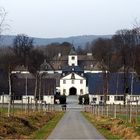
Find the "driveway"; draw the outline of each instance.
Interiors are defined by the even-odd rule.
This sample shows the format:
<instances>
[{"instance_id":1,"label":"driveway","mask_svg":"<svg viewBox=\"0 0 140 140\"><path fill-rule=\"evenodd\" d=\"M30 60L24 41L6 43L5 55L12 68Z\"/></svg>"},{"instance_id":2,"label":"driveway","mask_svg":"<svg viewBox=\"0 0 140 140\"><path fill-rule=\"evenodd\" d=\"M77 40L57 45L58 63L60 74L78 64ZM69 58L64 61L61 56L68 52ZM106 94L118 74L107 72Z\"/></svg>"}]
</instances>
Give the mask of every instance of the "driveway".
<instances>
[{"instance_id":1,"label":"driveway","mask_svg":"<svg viewBox=\"0 0 140 140\"><path fill-rule=\"evenodd\" d=\"M76 111L72 109L71 109L67 111L66 111L65 115L62 118L50 135L48 138L48 140L52 140L53 139L57 140L62 139L66 140L71 139L106 139L96 130L97 129L85 119L80 112L81 111Z\"/></svg>"}]
</instances>

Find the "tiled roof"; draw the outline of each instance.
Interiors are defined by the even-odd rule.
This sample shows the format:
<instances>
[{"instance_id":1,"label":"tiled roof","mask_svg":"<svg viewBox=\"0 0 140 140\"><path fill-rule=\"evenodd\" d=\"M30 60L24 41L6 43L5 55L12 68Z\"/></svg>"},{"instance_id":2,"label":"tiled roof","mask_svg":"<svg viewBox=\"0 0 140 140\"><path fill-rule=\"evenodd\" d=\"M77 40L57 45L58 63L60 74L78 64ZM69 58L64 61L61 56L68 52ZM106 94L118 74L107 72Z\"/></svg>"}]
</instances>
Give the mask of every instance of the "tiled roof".
<instances>
[{"instance_id":1,"label":"tiled roof","mask_svg":"<svg viewBox=\"0 0 140 140\"><path fill-rule=\"evenodd\" d=\"M77 54L75 50L74 46L72 47L71 48L69 55L77 55Z\"/></svg>"},{"instance_id":2,"label":"tiled roof","mask_svg":"<svg viewBox=\"0 0 140 140\"><path fill-rule=\"evenodd\" d=\"M49 70L53 70L53 68L50 63L46 62L46 60L44 60L44 61L40 66L40 70L44 70L42 71Z\"/></svg>"},{"instance_id":3,"label":"tiled roof","mask_svg":"<svg viewBox=\"0 0 140 140\"><path fill-rule=\"evenodd\" d=\"M66 73L64 74L75 72L76 73L80 73L78 74L83 73L84 73L84 69L78 66L66 66L68 67L64 67L62 70L62 73Z\"/></svg>"},{"instance_id":4,"label":"tiled roof","mask_svg":"<svg viewBox=\"0 0 140 140\"><path fill-rule=\"evenodd\" d=\"M103 80L104 74L102 73L88 73L86 74L87 80L87 84L89 88L89 93L92 94L103 94L104 86L105 81ZM122 73L110 73L109 76L109 94L122 94L123 96L124 92L124 74ZM134 81L133 86L134 84L133 90L133 94L138 95L140 95L140 79L139 81L137 77L134 77ZM132 75L133 74L129 73L126 78L127 83L128 83L129 93L130 95L131 89L131 85ZM118 83L118 87L117 85Z\"/></svg>"},{"instance_id":5,"label":"tiled roof","mask_svg":"<svg viewBox=\"0 0 140 140\"><path fill-rule=\"evenodd\" d=\"M14 71L28 71L28 68L23 65L19 65L15 67Z\"/></svg>"}]
</instances>

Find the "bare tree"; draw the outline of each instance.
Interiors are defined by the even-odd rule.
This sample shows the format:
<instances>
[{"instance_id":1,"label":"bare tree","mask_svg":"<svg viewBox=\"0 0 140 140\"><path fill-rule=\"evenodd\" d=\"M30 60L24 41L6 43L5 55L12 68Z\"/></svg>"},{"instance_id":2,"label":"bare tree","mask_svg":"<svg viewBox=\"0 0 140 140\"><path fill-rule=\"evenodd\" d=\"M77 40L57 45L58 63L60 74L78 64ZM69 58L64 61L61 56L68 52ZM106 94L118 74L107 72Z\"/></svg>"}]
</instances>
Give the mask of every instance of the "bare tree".
<instances>
[{"instance_id":1,"label":"bare tree","mask_svg":"<svg viewBox=\"0 0 140 140\"><path fill-rule=\"evenodd\" d=\"M25 66L27 67L28 66L29 56L34 46L33 45L33 39L28 37L27 35L21 34L19 35L17 35L14 40L13 43L13 51L16 56L20 61L20 63L21 63Z\"/></svg>"},{"instance_id":2,"label":"bare tree","mask_svg":"<svg viewBox=\"0 0 140 140\"><path fill-rule=\"evenodd\" d=\"M94 58L101 63L102 67L103 75L103 89L104 99L104 103L106 103L107 99L107 97L109 90L108 91L109 83L108 85L109 81L109 72L111 71L111 67L110 62L111 64L111 59L113 51L112 46L112 40L108 39L105 39L99 38L97 41L91 44L91 48Z\"/></svg>"},{"instance_id":3,"label":"bare tree","mask_svg":"<svg viewBox=\"0 0 140 140\"><path fill-rule=\"evenodd\" d=\"M5 22L7 13L6 12L4 8L0 8L0 36L2 33L6 28L6 23Z\"/></svg>"},{"instance_id":4,"label":"bare tree","mask_svg":"<svg viewBox=\"0 0 140 140\"><path fill-rule=\"evenodd\" d=\"M36 50L32 50L29 57L29 63L28 67L30 72L33 73L34 77L35 75L35 87L34 94L35 104L34 108L35 107L34 109L37 109L37 104L38 96L39 98L41 93L40 89L40 86L41 82L39 73L38 71L40 70L40 66L42 63L44 59L44 56L42 51ZM40 101L40 98L39 99Z\"/></svg>"},{"instance_id":5,"label":"bare tree","mask_svg":"<svg viewBox=\"0 0 140 140\"><path fill-rule=\"evenodd\" d=\"M46 46L46 50L45 48L44 53L45 57L49 60L50 60L54 59L52 58L58 55L60 53L62 55L68 55L71 49L72 44L71 44L68 42L62 42L64 43L59 44L61 43L52 43Z\"/></svg>"},{"instance_id":6,"label":"bare tree","mask_svg":"<svg viewBox=\"0 0 140 140\"><path fill-rule=\"evenodd\" d=\"M117 34L112 37L114 38L112 38L115 43L117 47L117 52L121 53L120 54L121 59L122 58L121 64L123 65L124 73L124 81L123 79L124 83L123 89L124 95L124 106L126 103L126 94L127 94L129 90L128 83L128 73L130 68L131 68L135 69L136 65L136 56L137 58L136 52L138 45L139 47L140 41L140 33L139 28L134 28L130 30L128 30L126 29L117 31L116 33ZM132 78L133 80L133 76L132 74ZM131 85L131 89L132 91L132 87Z\"/></svg>"}]
</instances>

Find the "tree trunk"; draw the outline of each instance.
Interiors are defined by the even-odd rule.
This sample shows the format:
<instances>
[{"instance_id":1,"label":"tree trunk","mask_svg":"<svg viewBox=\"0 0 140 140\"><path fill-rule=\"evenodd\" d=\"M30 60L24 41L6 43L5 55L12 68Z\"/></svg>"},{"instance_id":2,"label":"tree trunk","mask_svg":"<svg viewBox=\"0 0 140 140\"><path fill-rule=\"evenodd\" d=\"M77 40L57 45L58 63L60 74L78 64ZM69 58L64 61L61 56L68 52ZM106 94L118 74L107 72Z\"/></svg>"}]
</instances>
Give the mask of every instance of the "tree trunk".
<instances>
[{"instance_id":1,"label":"tree trunk","mask_svg":"<svg viewBox=\"0 0 140 140\"><path fill-rule=\"evenodd\" d=\"M9 84L9 97L8 110L8 117L10 117L11 107L11 76L10 69L8 74Z\"/></svg>"}]
</instances>

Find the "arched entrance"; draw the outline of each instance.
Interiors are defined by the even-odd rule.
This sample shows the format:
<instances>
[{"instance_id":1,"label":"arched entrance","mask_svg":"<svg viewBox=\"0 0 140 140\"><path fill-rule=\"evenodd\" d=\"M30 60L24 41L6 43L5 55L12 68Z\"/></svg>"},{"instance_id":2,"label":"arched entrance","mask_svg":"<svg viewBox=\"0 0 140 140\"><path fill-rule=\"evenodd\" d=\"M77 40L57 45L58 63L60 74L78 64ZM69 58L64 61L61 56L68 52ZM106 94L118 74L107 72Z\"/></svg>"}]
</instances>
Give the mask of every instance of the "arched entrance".
<instances>
[{"instance_id":1,"label":"arched entrance","mask_svg":"<svg viewBox=\"0 0 140 140\"><path fill-rule=\"evenodd\" d=\"M77 93L77 89L73 87L72 86L69 90L69 95L76 95Z\"/></svg>"}]
</instances>

